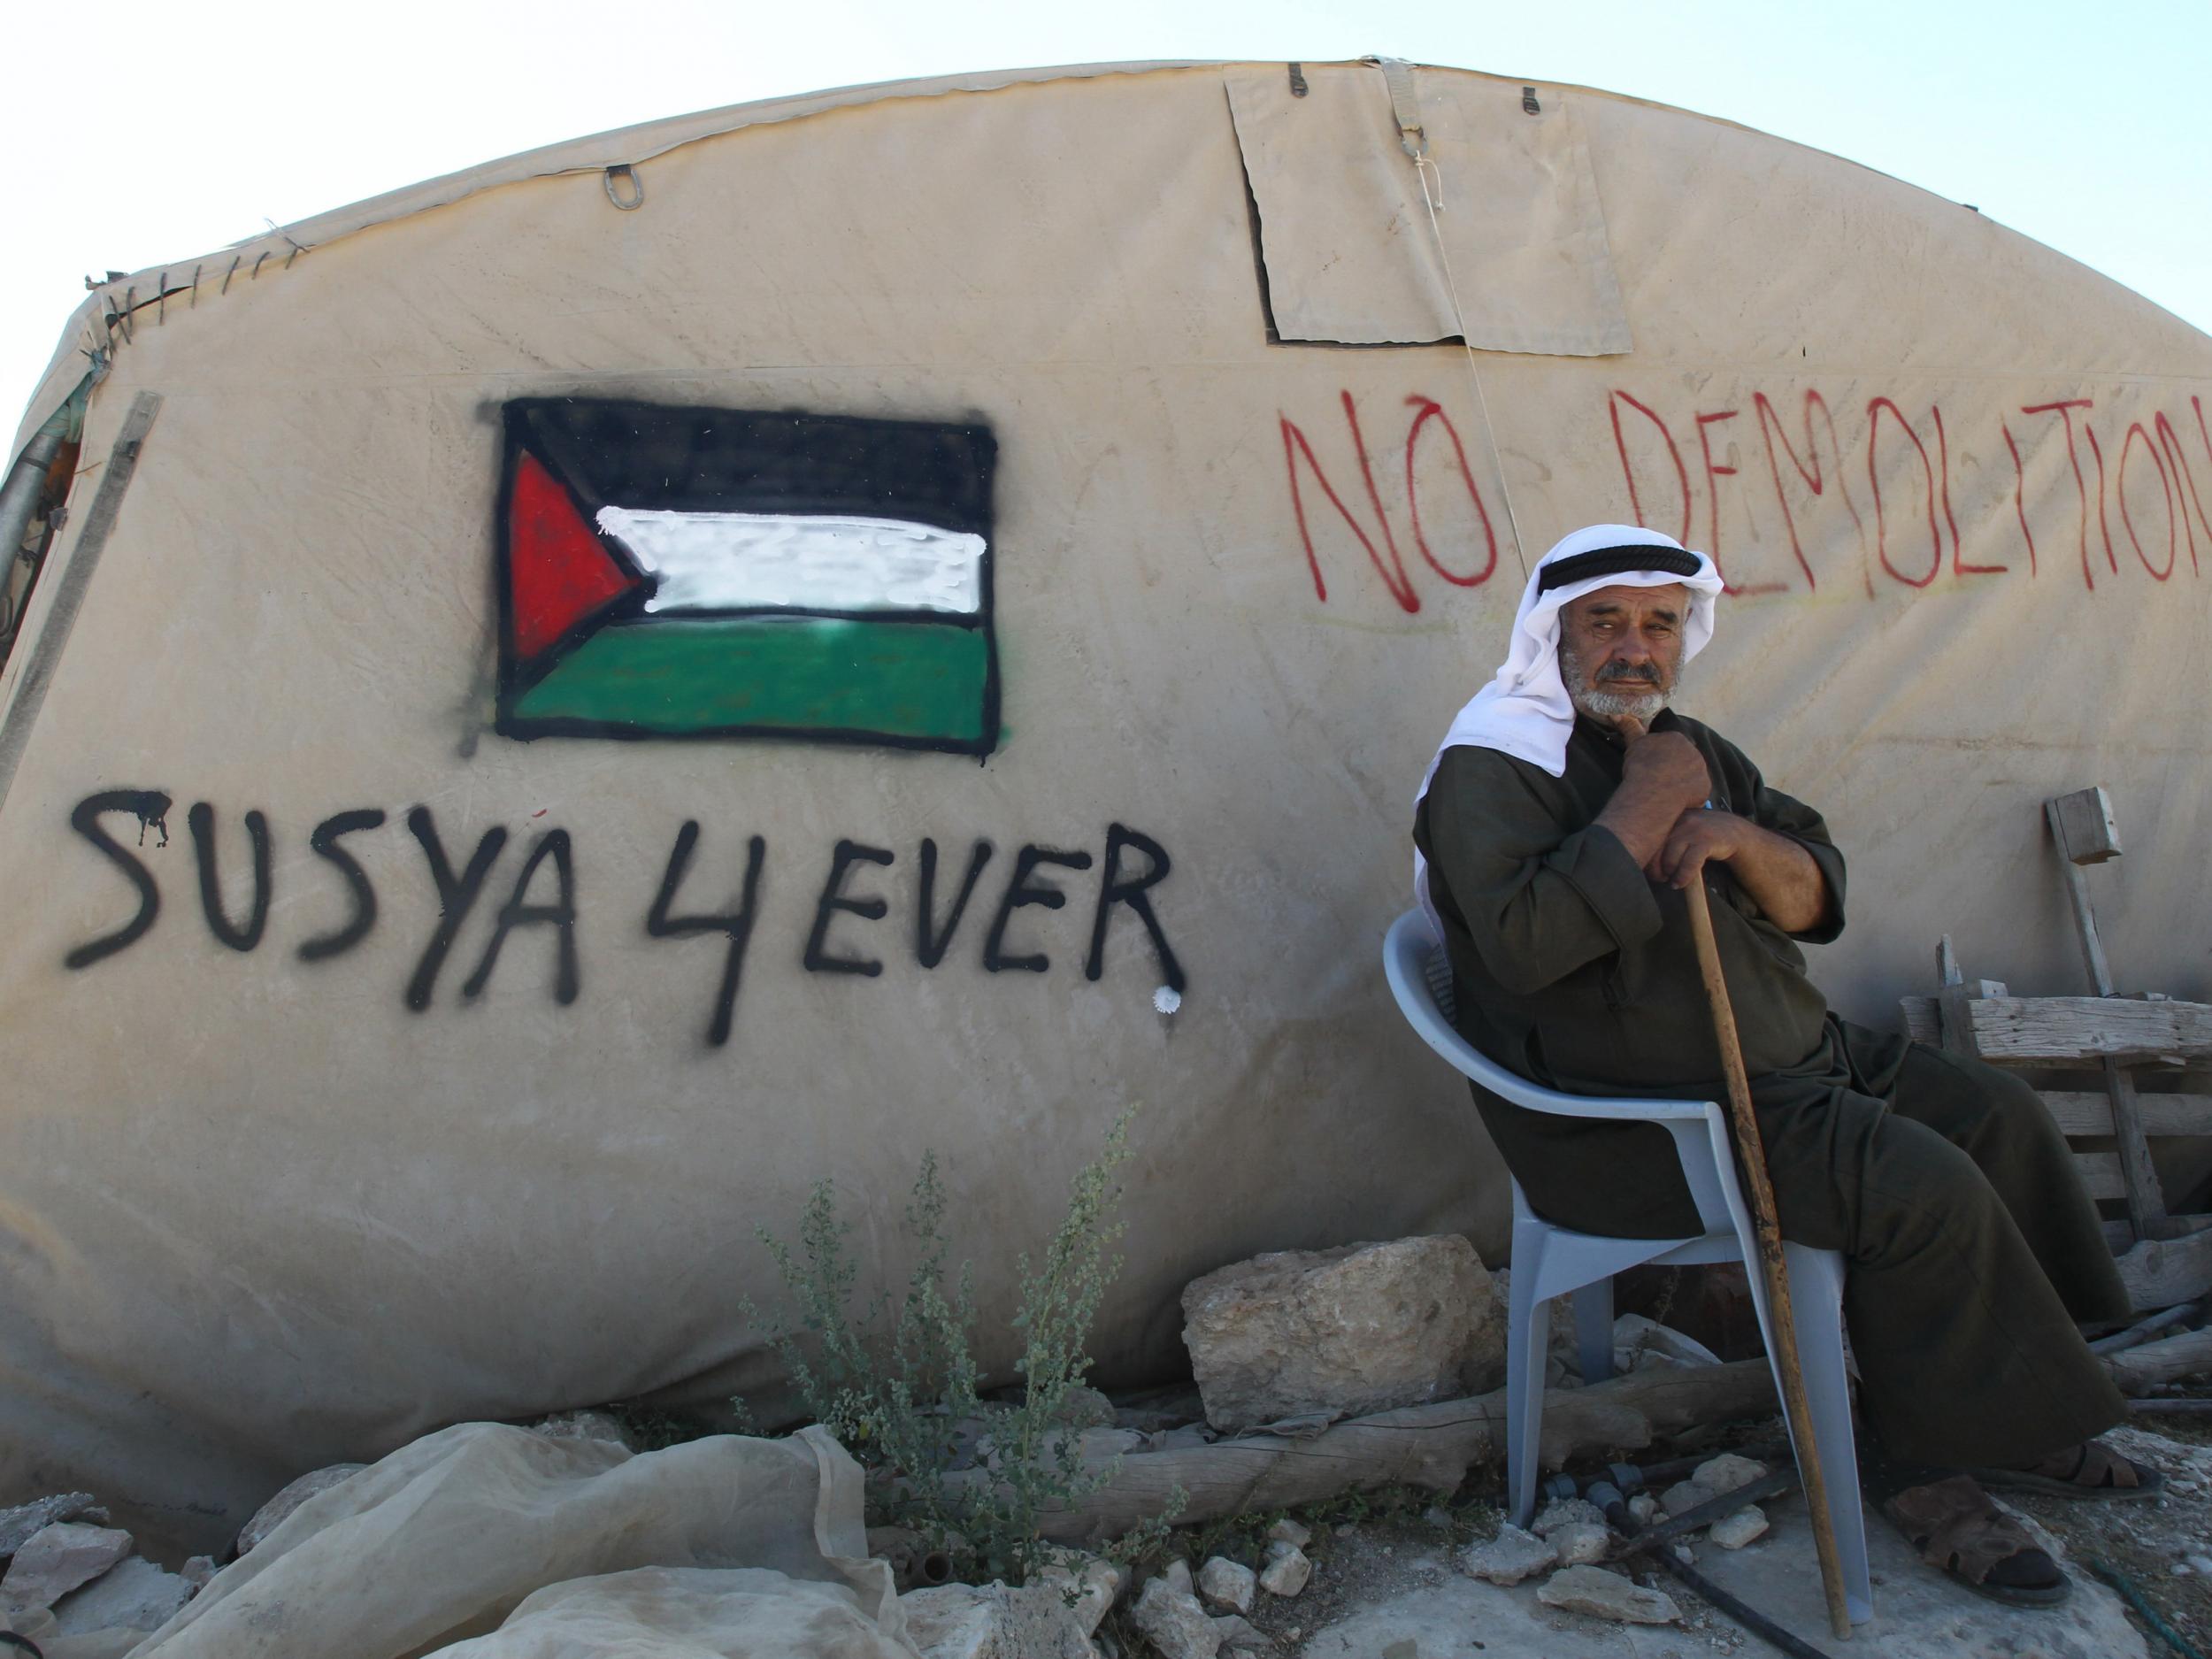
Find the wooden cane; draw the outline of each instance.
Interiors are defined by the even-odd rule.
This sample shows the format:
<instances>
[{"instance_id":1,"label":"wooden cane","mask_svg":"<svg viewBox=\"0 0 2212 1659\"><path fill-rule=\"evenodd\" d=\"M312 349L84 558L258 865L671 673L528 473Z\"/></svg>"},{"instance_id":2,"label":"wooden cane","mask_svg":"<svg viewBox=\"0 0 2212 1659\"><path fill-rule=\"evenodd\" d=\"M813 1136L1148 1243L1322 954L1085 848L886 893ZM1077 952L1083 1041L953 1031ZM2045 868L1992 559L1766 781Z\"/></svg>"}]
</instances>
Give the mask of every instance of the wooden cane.
<instances>
[{"instance_id":1,"label":"wooden cane","mask_svg":"<svg viewBox=\"0 0 2212 1659\"><path fill-rule=\"evenodd\" d=\"M1809 1508L1832 1634L1848 1640L1851 1629L1842 1571L1800 1360L1778 1218L1711 918L1701 871L1685 890L1701 973L1722 1059L1732 1126L1747 1181L1781 1387Z\"/></svg>"}]
</instances>

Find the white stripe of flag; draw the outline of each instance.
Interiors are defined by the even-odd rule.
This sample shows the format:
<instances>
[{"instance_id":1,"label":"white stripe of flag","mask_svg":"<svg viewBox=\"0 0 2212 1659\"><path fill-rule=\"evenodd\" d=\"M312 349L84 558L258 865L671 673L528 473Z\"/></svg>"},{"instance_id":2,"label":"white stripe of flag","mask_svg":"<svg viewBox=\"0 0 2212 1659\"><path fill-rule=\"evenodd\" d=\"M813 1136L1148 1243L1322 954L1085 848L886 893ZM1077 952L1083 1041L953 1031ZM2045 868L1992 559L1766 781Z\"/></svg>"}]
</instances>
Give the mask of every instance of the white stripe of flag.
<instances>
[{"instance_id":1,"label":"white stripe of flag","mask_svg":"<svg viewBox=\"0 0 2212 1659\"><path fill-rule=\"evenodd\" d=\"M606 506L595 515L599 528L615 539L659 584L644 608L653 613L765 609L858 612L918 611L973 616L981 611L984 537L908 521L850 516L688 512Z\"/></svg>"}]
</instances>

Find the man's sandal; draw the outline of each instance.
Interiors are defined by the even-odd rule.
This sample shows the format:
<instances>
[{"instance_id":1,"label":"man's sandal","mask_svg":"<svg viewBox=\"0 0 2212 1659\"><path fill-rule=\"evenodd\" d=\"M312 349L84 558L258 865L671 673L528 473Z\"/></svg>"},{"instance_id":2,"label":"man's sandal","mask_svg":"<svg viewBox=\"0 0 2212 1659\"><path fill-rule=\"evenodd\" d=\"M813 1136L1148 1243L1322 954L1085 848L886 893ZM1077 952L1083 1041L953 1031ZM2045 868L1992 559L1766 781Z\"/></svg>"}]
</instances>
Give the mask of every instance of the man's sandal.
<instances>
[{"instance_id":1,"label":"man's sandal","mask_svg":"<svg viewBox=\"0 0 2212 1659\"><path fill-rule=\"evenodd\" d=\"M2019 1522L1993 1507L1971 1477L1962 1475L1903 1491L1884 1502L1883 1509L1925 1562L1968 1588L1992 1600L2020 1605L2047 1606L2064 1601L2072 1586L2050 1556L2034 1543Z\"/></svg>"},{"instance_id":2,"label":"man's sandal","mask_svg":"<svg viewBox=\"0 0 2212 1659\"><path fill-rule=\"evenodd\" d=\"M2131 1461L2101 1440L2093 1440L2062 1451L2020 1469L1975 1468L1968 1471L1985 1487L2013 1489L2070 1499L2129 1501L2156 1497L2165 1484L2161 1473Z\"/></svg>"}]
</instances>

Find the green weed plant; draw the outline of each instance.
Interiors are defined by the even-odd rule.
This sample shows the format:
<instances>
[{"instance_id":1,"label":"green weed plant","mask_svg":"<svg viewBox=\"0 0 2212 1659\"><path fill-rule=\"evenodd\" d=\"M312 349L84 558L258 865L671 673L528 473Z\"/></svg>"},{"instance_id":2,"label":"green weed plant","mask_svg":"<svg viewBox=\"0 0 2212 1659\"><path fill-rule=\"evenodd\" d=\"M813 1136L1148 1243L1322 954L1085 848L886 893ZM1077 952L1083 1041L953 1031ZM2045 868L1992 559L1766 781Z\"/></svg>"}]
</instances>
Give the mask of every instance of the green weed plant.
<instances>
[{"instance_id":1,"label":"green weed plant","mask_svg":"<svg viewBox=\"0 0 2212 1659\"><path fill-rule=\"evenodd\" d=\"M1115 1119L1102 1153L1072 1178L1068 1210L1038 1258L1017 1258L1019 1396L1010 1403L984 1398L972 1339L976 1322L971 1268L965 1263L948 1288L947 1198L934 1153L925 1153L904 1215L913 1260L902 1292L883 1292L857 1316L853 1307L860 1271L830 1181L817 1183L802 1210L795 1248L759 1227L797 1318L795 1325L745 1310L766 1333L809 1410L868 1471L870 1524L905 1525L952 1557L956 1574L1025 1582L1056 1555L1040 1532L1049 1513L1071 1509L1110 1483L1119 1462L1087 1467L1069 1410L1091 1367L1086 1346L1099 1305L1122 1264L1110 1248L1123 1232L1115 1174L1127 1159L1132 1108ZM1123 1538L1111 1553L1128 1559L1156 1547L1180 1498L1166 1515ZM989 1454L970 1469L953 1465L986 1441Z\"/></svg>"}]
</instances>

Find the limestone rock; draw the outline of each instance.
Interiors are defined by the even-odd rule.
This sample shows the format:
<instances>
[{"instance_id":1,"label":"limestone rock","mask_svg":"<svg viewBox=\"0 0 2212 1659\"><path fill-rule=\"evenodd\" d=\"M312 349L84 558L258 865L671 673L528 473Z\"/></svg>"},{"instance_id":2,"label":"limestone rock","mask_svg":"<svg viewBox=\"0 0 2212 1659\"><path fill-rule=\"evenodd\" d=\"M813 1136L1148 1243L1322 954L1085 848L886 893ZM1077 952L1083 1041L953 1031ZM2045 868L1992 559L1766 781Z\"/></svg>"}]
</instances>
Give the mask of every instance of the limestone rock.
<instances>
[{"instance_id":1,"label":"limestone rock","mask_svg":"<svg viewBox=\"0 0 2212 1659\"><path fill-rule=\"evenodd\" d=\"M1241 1616L1233 1614L1216 1617L1212 1622L1220 1637L1223 1649L1269 1650L1274 1647L1273 1640Z\"/></svg>"},{"instance_id":2,"label":"limestone rock","mask_svg":"<svg viewBox=\"0 0 2212 1659\"><path fill-rule=\"evenodd\" d=\"M1712 1525L1707 1532L1712 1542L1726 1549L1740 1549L1768 1532L1769 1524L1764 1513L1756 1505L1747 1505Z\"/></svg>"},{"instance_id":3,"label":"limestone rock","mask_svg":"<svg viewBox=\"0 0 2212 1659\"><path fill-rule=\"evenodd\" d=\"M193 1594L193 1587L181 1575L173 1574L142 1557L134 1556L120 1563L90 1584L62 1599L53 1607L58 1634L71 1637L114 1628L149 1632L160 1627L182 1609Z\"/></svg>"},{"instance_id":4,"label":"limestone rock","mask_svg":"<svg viewBox=\"0 0 2212 1659\"><path fill-rule=\"evenodd\" d=\"M1680 1614L1678 1606L1664 1593L1640 1586L1628 1578L1593 1565L1567 1567L1554 1574L1539 1590L1539 1599L1547 1605L1617 1622L1655 1624L1679 1623Z\"/></svg>"},{"instance_id":5,"label":"limestone rock","mask_svg":"<svg viewBox=\"0 0 2212 1659\"><path fill-rule=\"evenodd\" d=\"M77 1521L93 1525L105 1525L110 1518L106 1510L97 1505L90 1493L72 1493L47 1496L12 1509L0 1510L0 1557L12 1556L35 1533L57 1523Z\"/></svg>"},{"instance_id":6,"label":"limestone rock","mask_svg":"<svg viewBox=\"0 0 2212 1659\"><path fill-rule=\"evenodd\" d=\"M1177 1557L1169 1563L1159 1575L1179 1594L1195 1595L1193 1572L1187 1559Z\"/></svg>"},{"instance_id":7,"label":"limestone rock","mask_svg":"<svg viewBox=\"0 0 2212 1659\"><path fill-rule=\"evenodd\" d=\"M1242 1429L1321 1410L1358 1415L1455 1397L1502 1363L1503 1324L1494 1316L1486 1271L1464 1238L1446 1235L1347 1246L1325 1251L1272 1253L1225 1268L1193 1282L1184 1292L1185 1337L1210 1424L1218 1429Z\"/></svg>"},{"instance_id":8,"label":"limestone rock","mask_svg":"<svg viewBox=\"0 0 2212 1659\"><path fill-rule=\"evenodd\" d=\"M1508 1587L1555 1564L1557 1556L1550 1542L1509 1523L1501 1526L1496 1537L1488 1543L1470 1548L1462 1556L1461 1569L1471 1576Z\"/></svg>"},{"instance_id":9,"label":"limestone rock","mask_svg":"<svg viewBox=\"0 0 2212 1659\"><path fill-rule=\"evenodd\" d=\"M1056 1423L1079 1429L1118 1427L1118 1413L1110 1400L1102 1391L1078 1384L1069 1389L1054 1417Z\"/></svg>"},{"instance_id":10,"label":"limestone rock","mask_svg":"<svg viewBox=\"0 0 2212 1659\"><path fill-rule=\"evenodd\" d=\"M73 1591L99 1577L132 1552L134 1540L128 1532L74 1523L57 1523L39 1530L19 1548L4 1580L0 1580L0 1599L11 1609L47 1609Z\"/></svg>"},{"instance_id":11,"label":"limestone rock","mask_svg":"<svg viewBox=\"0 0 2212 1659\"><path fill-rule=\"evenodd\" d=\"M1312 1574L1312 1563L1299 1548L1281 1540L1268 1545L1266 1563L1258 1575L1258 1584L1272 1594L1286 1598L1297 1596L1306 1586Z\"/></svg>"},{"instance_id":12,"label":"limestone rock","mask_svg":"<svg viewBox=\"0 0 2212 1659\"><path fill-rule=\"evenodd\" d=\"M1015 1589L997 1581L981 1586L951 1584L913 1591L899 1598L909 1639L925 1659L1091 1659L1091 1641L1057 1588L1041 1585Z\"/></svg>"},{"instance_id":13,"label":"limestone rock","mask_svg":"<svg viewBox=\"0 0 2212 1659\"><path fill-rule=\"evenodd\" d=\"M1122 1568L1104 1558L1068 1550L1038 1573L1036 1582L1056 1589L1064 1601L1072 1597L1071 1610L1078 1624L1087 1636L1093 1636L1119 1595L1127 1577Z\"/></svg>"},{"instance_id":14,"label":"limestone rock","mask_svg":"<svg viewBox=\"0 0 2212 1659\"><path fill-rule=\"evenodd\" d=\"M1248 1614L1254 1603L1258 1575L1250 1568L1219 1555L1208 1559L1197 1575L1196 1586L1205 1602L1240 1614Z\"/></svg>"},{"instance_id":15,"label":"limestone rock","mask_svg":"<svg viewBox=\"0 0 2212 1659\"><path fill-rule=\"evenodd\" d=\"M531 1425L533 1432L557 1440L611 1441L634 1452L640 1449L634 1442L628 1431L611 1414L595 1410L582 1409L551 1415Z\"/></svg>"},{"instance_id":16,"label":"limestone rock","mask_svg":"<svg viewBox=\"0 0 2212 1659\"><path fill-rule=\"evenodd\" d=\"M1609 1530L1601 1524L1574 1522L1556 1528L1546 1540L1555 1551L1561 1565L1569 1566L1594 1563L1603 1558L1609 1541Z\"/></svg>"},{"instance_id":17,"label":"limestone rock","mask_svg":"<svg viewBox=\"0 0 2212 1659\"><path fill-rule=\"evenodd\" d=\"M1594 1504L1582 1498L1554 1500L1536 1513L1528 1530L1540 1537L1548 1535L1561 1527L1571 1525L1604 1525L1603 1514Z\"/></svg>"},{"instance_id":18,"label":"limestone rock","mask_svg":"<svg viewBox=\"0 0 2212 1659\"><path fill-rule=\"evenodd\" d=\"M1657 1499L1648 1493L1640 1493L1627 1500L1627 1507L1632 1517L1641 1525L1647 1526L1652 1524L1660 1507Z\"/></svg>"},{"instance_id":19,"label":"limestone rock","mask_svg":"<svg viewBox=\"0 0 2212 1659\"><path fill-rule=\"evenodd\" d=\"M1691 1478L1693 1482L1716 1496L1722 1495L1764 1478L1770 1471L1763 1463L1732 1453L1720 1455L1701 1464Z\"/></svg>"},{"instance_id":20,"label":"limestone rock","mask_svg":"<svg viewBox=\"0 0 2212 1659\"><path fill-rule=\"evenodd\" d=\"M220 1569L211 1557L205 1555L196 1555L187 1559L179 1570L179 1576L183 1578L196 1594L211 1583Z\"/></svg>"},{"instance_id":21,"label":"limestone rock","mask_svg":"<svg viewBox=\"0 0 2212 1659\"><path fill-rule=\"evenodd\" d=\"M1216 1659L1224 1635L1192 1594L1174 1588L1163 1575L1148 1581L1131 1613L1132 1622L1165 1659Z\"/></svg>"},{"instance_id":22,"label":"limestone rock","mask_svg":"<svg viewBox=\"0 0 2212 1659\"><path fill-rule=\"evenodd\" d=\"M1310 1528L1289 1517L1282 1517L1271 1524L1265 1535L1269 1541L1286 1541L1302 1550L1311 1540L1312 1535Z\"/></svg>"},{"instance_id":23,"label":"limestone rock","mask_svg":"<svg viewBox=\"0 0 2212 1659\"><path fill-rule=\"evenodd\" d=\"M261 1542L286 1519L310 1499L334 1486L367 1465L357 1463L340 1463L304 1474L282 1488L264 1504L242 1530L235 1543L238 1555L243 1555Z\"/></svg>"}]
</instances>

